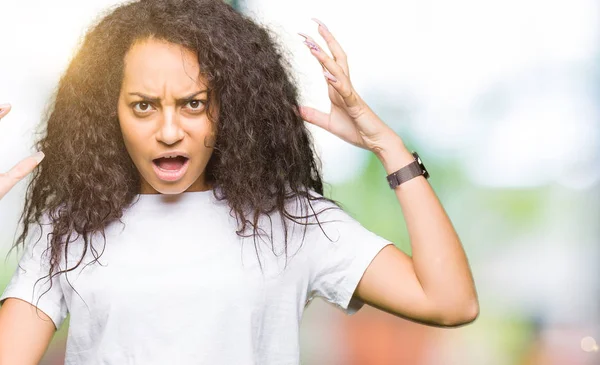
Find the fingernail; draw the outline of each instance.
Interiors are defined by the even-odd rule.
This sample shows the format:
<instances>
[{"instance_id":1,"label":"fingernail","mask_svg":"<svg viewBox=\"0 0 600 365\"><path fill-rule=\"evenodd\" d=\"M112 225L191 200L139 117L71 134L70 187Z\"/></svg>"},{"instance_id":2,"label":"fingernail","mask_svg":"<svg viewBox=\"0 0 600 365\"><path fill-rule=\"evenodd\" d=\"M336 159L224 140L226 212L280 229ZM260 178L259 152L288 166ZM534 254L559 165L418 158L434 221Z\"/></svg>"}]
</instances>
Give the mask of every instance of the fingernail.
<instances>
[{"instance_id":1,"label":"fingernail","mask_svg":"<svg viewBox=\"0 0 600 365\"><path fill-rule=\"evenodd\" d=\"M0 118L1 118L11 109L11 105L9 104L1 104L0 107Z\"/></svg>"},{"instance_id":2,"label":"fingernail","mask_svg":"<svg viewBox=\"0 0 600 365\"><path fill-rule=\"evenodd\" d=\"M319 50L318 46L315 44L307 40L307 41L302 42L309 47L309 48L314 50L318 52Z\"/></svg>"},{"instance_id":3,"label":"fingernail","mask_svg":"<svg viewBox=\"0 0 600 365\"><path fill-rule=\"evenodd\" d=\"M318 24L324 28L325 30L329 31L327 27L324 23L319 20L315 18L312 18L310 19L314 21Z\"/></svg>"},{"instance_id":4,"label":"fingernail","mask_svg":"<svg viewBox=\"0 0 600 365\"><path fill-rule=\"evenodd\" d=\"M337 80L329 71L325 70L324 69L323 75L324 73L325 77L334 82L337 82Z\"/></svg>"},{"instance_id":5,"label":"fingernail","mask_svg":"<svg viewBox=\"0 0 600 365\"><path fill-rule=\"evenodd\" d=\"M302 37L304 37L304 44L317 51L320 49L318 48L316 44L311 37L303 33L298 32L298 36L299 35Z\"/></svg>"},{"instance_id":6,"label":"fingernail","mask_svg":"<svg viewBox=\"0 0 600 365\"><path fill-rule=\"evenodd\" d=\"M45 154L43 152L39 151L32 155L32 156L37 162L38 164L42 161L45 156Z\"/></svg>"}]
</instances>

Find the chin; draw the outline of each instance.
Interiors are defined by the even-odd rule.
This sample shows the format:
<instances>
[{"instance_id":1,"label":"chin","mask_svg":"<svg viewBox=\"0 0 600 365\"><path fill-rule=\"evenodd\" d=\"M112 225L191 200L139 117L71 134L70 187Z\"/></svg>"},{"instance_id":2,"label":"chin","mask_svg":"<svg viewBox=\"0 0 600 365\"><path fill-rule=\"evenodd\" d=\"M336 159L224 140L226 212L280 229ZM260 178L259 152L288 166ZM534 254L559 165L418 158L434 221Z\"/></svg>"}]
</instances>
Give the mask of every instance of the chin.
<instances>
[{"instance_id":1,"label":"chin","mask_svg":"<svg viewBox=\"0 0 600 365\"><path fill-rule=\"evenodd\" d=\"M176 185L178 186L152 186L155 190L161 194L170 195L176 195L184 192L188 189L184 187L186 185L178 184Z\"/></svg>"},{"instance_id":2,"label":"chin","mask_svg":"<svg viewBox=\"0 0 600 365\"><path fill-rule=\"evenodd\" d=\"M187 184L183 181L170 182L165 182L158 180L143 179L145 180L142 184L142 194L157 194L174 195L179 194L185 191L189 188L189 184Z\"/></svg>"}]
</instances>

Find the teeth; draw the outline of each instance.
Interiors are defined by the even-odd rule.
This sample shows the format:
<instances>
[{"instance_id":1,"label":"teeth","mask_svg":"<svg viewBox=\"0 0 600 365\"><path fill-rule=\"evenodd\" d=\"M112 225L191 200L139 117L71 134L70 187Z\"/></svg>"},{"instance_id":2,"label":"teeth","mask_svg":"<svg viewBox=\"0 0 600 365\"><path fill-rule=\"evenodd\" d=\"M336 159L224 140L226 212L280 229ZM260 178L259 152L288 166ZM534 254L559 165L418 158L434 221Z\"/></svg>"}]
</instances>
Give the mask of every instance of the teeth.
<instances>
[{"instance_id":1,"label":"teeth","mask_svg":"<svg viewBox=\"0 0 600 365\"><path fill-rule=\"evenodd\" d=\"M163 156L163 158L172 158L183 157L185 156L175 155L166 155L168 156Z\"/></svg>"}]
</instances>

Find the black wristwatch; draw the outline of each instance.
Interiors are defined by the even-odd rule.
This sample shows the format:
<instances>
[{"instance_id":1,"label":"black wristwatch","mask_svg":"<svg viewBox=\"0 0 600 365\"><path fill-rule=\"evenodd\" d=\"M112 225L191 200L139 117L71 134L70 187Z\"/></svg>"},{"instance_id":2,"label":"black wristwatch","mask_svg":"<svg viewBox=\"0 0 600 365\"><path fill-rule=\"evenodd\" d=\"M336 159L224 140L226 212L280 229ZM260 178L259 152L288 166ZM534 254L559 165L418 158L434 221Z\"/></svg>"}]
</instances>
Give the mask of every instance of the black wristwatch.
<instances>
[{"instance_id":1,"label":"black wristwatch","mask_svg":"<svg viewBox=\"0 0 600 365\"><path fill-rule=\"evenodd\" d=\"M415 158L415 160L409 164L403 167L399 170L387 176L387 180L391 189L395 189L399 185L415 177L423 175L427 179L429 178L429 174L421 160L417 152L413 151L412 154Z\"/></svg>"}]
</instances>

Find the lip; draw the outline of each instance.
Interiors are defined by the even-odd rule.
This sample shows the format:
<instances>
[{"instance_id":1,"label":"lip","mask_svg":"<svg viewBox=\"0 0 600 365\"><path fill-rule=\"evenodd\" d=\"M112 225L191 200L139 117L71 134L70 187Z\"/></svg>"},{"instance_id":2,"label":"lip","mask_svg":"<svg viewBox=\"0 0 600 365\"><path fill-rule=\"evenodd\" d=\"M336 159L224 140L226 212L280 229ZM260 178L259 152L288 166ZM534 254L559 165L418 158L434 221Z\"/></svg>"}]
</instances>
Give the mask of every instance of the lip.
<instances>
[{"instance_id":1,"label":"lip","mask_svg":"<svg viewBox=\"0 0 600 365\"><path fill-rule=\"evenodd\" d=\"M182 151L176 151L178 150L174 151L168 151L160 154L153 159L153 160L169 156L181 156L186 157L189 161L190 156L186 153Z\"/></svg>"},{"instance_id":2,"label":"lip","mask_svg":"<svg viewBox=\"0 0 600 365\"><path fill-rule=\"evenodd\" d=\"M190 160L188 157L182 166L179 170L164 170L158 167L158 166L153 160L152 163L153 169L157 177L161 180L169 182L177 181L181 179L185 174L188 168ZM168 153L164 155L169 155ZM186 157L188 156L182 155ZM161 157L156 157L159 158Z\"/></svg>"}]
</instances>

